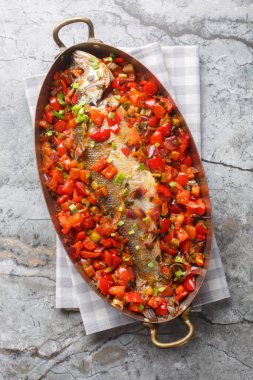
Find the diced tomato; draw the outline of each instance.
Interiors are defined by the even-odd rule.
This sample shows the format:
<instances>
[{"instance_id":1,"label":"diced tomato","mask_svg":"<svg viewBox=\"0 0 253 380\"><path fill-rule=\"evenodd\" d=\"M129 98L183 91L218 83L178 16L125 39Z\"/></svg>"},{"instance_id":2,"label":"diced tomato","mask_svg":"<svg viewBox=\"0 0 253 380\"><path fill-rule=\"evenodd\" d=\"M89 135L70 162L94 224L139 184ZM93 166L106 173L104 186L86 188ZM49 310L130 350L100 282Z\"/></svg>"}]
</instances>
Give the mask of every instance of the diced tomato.
<instances>
[{"instance_id":1,"label":"diced tomato","mask_svg":"<svg viewBox=\"0 0 253 380\"><path fill-rule=\"evenodd\" d=\"M92 229L95 227L95 223L93 218L91 217L89 217L85 219L82 222L82 226L85 230Z\"/></svg>"},{"instance_id":2,"label":"diced tomato","mask_svg":"<svg viewBox=\"0 0 253 380\"><path fill-rule=\"evenodd\" d=\"M103 156L99 161L95 163L91 166L91 170L95 171L96 172L100 172L106 167L108 163L107 160L107 156Z\"/></svg>"},{"instance_id":3,"label":"diced tomato","mask_svg":"<svg viewBox=\"0 0 253 380\"><path fill-rule=\"evenodd\" d=\"M158 194L162 194L164 197L169 198L171 197L171 192L167 186L163 185L159 185L158 184L157 189Z\"/></svg>"},{"instance_id":4,"label":"diced tomato","mask_svg":"<svg viewBox=\"0 0 253 380\"><path fill-rule=\"evenodd\" d=\"M50 124L52 124L53 118L54 116L52 111L50 110L48 111L46 111L43 115L43 119L49 123Z\"/></svg>"},{"instance_id":5,"label":"diced tomato","mask_svg":"<svg viewBox=\"0 0 253 380\"><path fill-rule=\"evenodd\" d=\"M182 164L189 166L187 167L192 167L192 165L193 163L191 158L189 154L182 162Z\"/></svg>"},{"instance_id":6,"label":"diced tomato","mask_svg":"<svg viewBox=\"0 0 253 380\"><path fill-rule=\"evenodd\" d=\"M151 127L155 127L156 126L158 122L158 118L155 116L153 117L149 120L148 125Z\"/></svg>"},{"instance_id":7,"label":"diced tomato","mask_svg":"<svg viewBox=\"0 0 253 380\"><path fill-rule=\"evenodd\" d=\"M59 216L58 217L58 218L62 227L63 227L64 232L65 231L64 233L67 233L71 228L71 224L67 217L65 215L61 215Z\"/></svg>"},{"instance_id":8,"label":"diced tomato","mask_svg":"<svg viewBox=\"0 0 253 380\"><path fill-rule=\"evenodd\" d=\"M139 91L139 90L132 88L129 92L129 99L132 105L140 107L142 106L146 98L146 93L142 92Z\"/></svg>"},{"instance_id":9,"label":"diced tomato","mask_svg":"<svg viewBox=\"0 0 253 380\"><path fill-rule=\"evenodd\" d=\"M53 127L55 131L60 132L60 133L64 131L67 127L67 125L66 121L62 120L58 120L54 125Z\"/></svg>"},{"instance_id":10,"label":"diced tomato","mask_svg":"<svg viewBox=\"0 0 253 380\"><path fill-rule=\"evenodd\" d=\"M186 291L184 291L176 295L175 300L177 302L178 302L182 299L186 297L188 294L188 292Z\"/></svg>"},{"instance_id":11,"label":"diced tomato","mask_svg":"<svg viewBox=\"0 0 253 380\"><path fill-rule=\"evenodd\" d=\"M69 173L69 177L73 179L78 179L80 174L80 169L76 168L71 168Z\"/></svg>"},{"instance_id":12,"label":"diced tomato","mask_svg":"<svg viewBox=\"0 0 253 380\"><path fill-rule=\"evenodd\" d=\"M80 180L87 184L89 184L90 172L87 170L82 169L81 171L80 169L79 178Z\"/></svg>"},{"instance_id":13,"label":"diced tomato","mask_svg":"<svg viewBox=\"0 0 253 380\"><path fill-rule=\"evenodd\" d=\"M106 275L108 276L100 277L98 280L98 287L100 290L102 294L107 295L109 294L109 290L113 284L114 282L111 278L113 277Z\"/></svg>"},{"instance_id":14,"label":"diced tomato","mask_svg":"<svg viewBox=\"0 0 253 380\"><path fill-rule=\"evenodd\" d=\"M126 146L126 147L121 148L122 153L127 157L129 157L129 156L131 152L130 148Z\"/></svg>"},{"instance_id":15,"label":"diced tomato","mask_svg":"<svg viewBox=\"0 0 253 380\"><path fill-rule=\"evenodd\" d=\"M147 82L142 88L144 92L145 92L149 95L151 96L155 94L158 90L158 89L157 85L153 82Z\"/></svg>"},{"instance_id":16,"label":"diced tomato","mask_svg":"<svg viewBox=\"0 0 253 380\"><path fill-rule=\"evenodd\" d=\"M104 120L105 116L103 113L96 109L92 109L91 112L90 117L93 123L97 125L99 127L101 126Z\"/></svg>"},{"instance_id":17,"label":"diced tomato","mask_svg":"<svg viewBox=\"0 0 253 380\"><path fill-rule=\"evenodd\" d=\"M114 296L119 299L122 299L124 295L126 286L122 285L117 285L110 287L109 292L109 294Z\"/></svg>"},{"instance_id":18,"label":"diced tomato","mask_svg":"<svg viewBox=\"0 0 253 380\"><path fill-rule=\"evenodd\" d=\"M166 104L167 111L170 113L173 109L174 107L172 100L169 98L161 98L161 101Z\"/></svg>"},{"instance_id":19,"label":"diced tomato","mask_svg":"<svg viewBox=\"0 0 253 380\"><path fill-rule=\"evenodd\" d=\"M73 260L77 259L77 258L79 255L82 247L82 243L79 241L78 240L75 244L71 245L70 250L70 254Z\"/></svg>"},{"instance_id":20,"label":"diced tomato","mask_svg":"<svg viewBox=\"0 0 253 380\"><path fill-rule=\"evenodd\" d=\"M109 126L114 126L116 124L120 123L121 119L118 113L116 112L112 112L113 116L111 119L109 116L111 114L107 115L106 114L106 118Z\"/></svg>"},{"instance_id":21,"label":"diced tomato","mask_svg":"<svg viewBox=\"0 0 253 380\"><path fill-rule=\"evenodd\" d=\"M189 178L188 174L183 172L179 172L177 177L176 180L181 186L185 186L187 183L189 179Z\"/></svg>"},{"instance_id":22,"label":"diced tomato","mask_svg":"<svg viewBox=\"0 0 253 380\"><path fill-rule=\"evenodd\" d=\"M188 240L184 241L181 245L181 249L183 252L187 252L188 253L190 249L190 242L191 241Z\"/></svg>"},{"instance_id":23,"label":"diced tomato","mask_svg":"<svg viewBox=\"0 0 253 380\"><path fill-rule=\"evenodd\" d=\"M164 137L168 137L170 135L171 127L171 121L169 121L167 122L161 126L157 128L157 131L161 132Z\"/></svg>"},{"instance_id":24,"label":"diced tomato","mask_svg":"<svg viewBox=\"0 0 253 380\"><path fill-rule=\"evenodd\" d=\"M184 241L189 239L189 236L186 231L182 228L180 228L180 229L176 231L176 234L180 242L180 243Z\"/></svg>"},{"instance_id":25,"label":"diced tomato","mask_svg":"<svg viewBox=\"0 0 253 380\"><path fill-rule=\"evenodd\" d=\"M151 170L155 170L160 169L161 171L164 167L164 161L161 156L157 156L148 160L148 163L151 169Z\"/></svg>"},{"instance_id":26,"label":"diced tomato","mask_svg":"<svg viewBox=\"0 0 253 380\"><path fill-rule=\"evenodd\" d=\"M120 130L120 126L118 124L114 124L116 125L110 127L111 132L115 133L113 134L118 134Z\"/></svg>"},{"instance_id":27,"label":"diced tomato","mask_svg":"<svg viewBox=\"0 0 253 380\"><path fill-rule=\"evenodd\" d=\"M168 302L163 301L156 309L155 311L157 315L166 315L168 314L167 303Z\"/></svg>"},{"instance_id":28,"label":"diced tomato","mask_svg":"<svg viewBox=\"0 0 253 380\"><path fill-rule=\"evenodd\" d=\"M101 173L105 178L109 180L113 178L116 174L118 171L116 167L112 164L109 164L106 168L101 171Z\"/></svg>"},{"instance_id":29,"label":"diced tomato","mask_svg":"<svg viewBox=\"0 0 253 380\"><path fill-rule=\"evenodd\" d=\"M62 195L61 197L58 197L57 201L56 201L58 205L60 205L68 201L69 198L68 195L64 194L66 195Z\"/></svg>"},{"instance_id":30,"label":"diced tomato","mask_svg":"<svg viewBox=\"0 0 253 380\"><path fill-rule=\"evenodd\" d=\"M76 236L76 240L79 241L84 240L86 236L85 232L83 231L79 232L78 232Z\"/></svg>"},{"instance_id":31,"label":"diced tomato","mask_svg":"<svg viewBox=\"0 0 253 380\"><path fill-rule=\"evenodd\" d=\"M148 303L148 307L149 306L152 308L156 309L162 304L163 300L161 297L153 296L149 299Z\"/></svg>"},{"instance_id":32,"label":"diced tomato","mask_svg":"<svg viewBox=\"0 0 253 380\"><path fill-rule=\"evenodd\" d=\"M203 215L205 212L206 208L204 202L203 203L202 199L198 199L198 200L194 202L195 201L189 201L186 205L188 211L192 213L195 213L199 215ZM180 203L179 201L178 203Z\"/></svg>"},{"instance_id":33,"label":"diced tomato","mask_svg":"<svg viewBox=\"0 0 253 380\"><path fill-rule=\"evenodd\" d=\"M115 274L118 279L118 283L119 282L123 285L127 285L129 281L133 281L134 280L134 276L131 268L129 267L120 266L115 270Z\"/></svg>"},{"instance_id":34,"label":"diced tomato","mask_svg":"<svg viewBox=\"0 0 253 380\"><path fill-rule=\"evenodd\" d=\"M110 137L110 129L105 129L103 130L95 131L91 133L89 137L93 140L98 142L102 142L107 141Z\"/></svg>"},{"instance_id":35,"label":"diced tomato","mask_svg":"<svg viewBox=\"0 0 253 380\"><path fill-rule=\"evenodd\" d=\"M177 203L185 205L187 205L190 199L190 195L189 191L185 190L184 190L180 192L176 195L176 199Z\"/></svg>"},{"instance_id":36,"label":"diced tomato","mask_svg":"<svg viewBox=\"0 0 253 380\"><path fill-rule=\"evenodd\" d=\"M153 112L158 119L161 119L165 113L166 112L165 108L158 104L155 104L157 105L153 108Z\"/></svg>"},{"instance_id":37,"label":"diced tomato","mask_svg":"<svg viewBox=\"0 0 253 380\"><path fill-rule=\"evenodd\" d=\"M79 195L83 197L87 197L88 195L86 186L81 182L80 181L76 182L75 187L75 188L78 194Z\"/></svg>"},{"instance_id":38,"label":"diced tomato","mask_svg":"<svg viewBox=\"0 0 253 380\"><path fill-rule=\"evenodd\" d=\"M68 88L66 83L65 80L61 79L60 82L63 90L66 95L68 92Z\"/></svg>"},{"instance_id":39,"label":"diced tomato","mask_svg":"<svg viewBox=\"0 0 253 380\"><path fill-rule=\"evenodd\" d=\"M201 235L205 235L203 236L207 235L208 229L207 231L207 227L204 221L199 221L198 223L197 221L196 228L196 233Z\"/></svg>"},{"instance_id":40,"label":"diced tomato","mask_svg":"<svg viewBox=\"0 0 253 380\"><path fill-rule=\"evenodd\" d=\"M161 132L157 130L158 131L156 131L151 135L150 140L150 145L156 145L154 144L159 143L161 146L163 142L163 136Z\"/></svg>"},{"instance_id":41,"label":"diced tomato","mask_svg":"<svg viewBox=\"0 0 253 380\"><path fill-rule=\"evenodd\" d=\"M52 97L51 99L50 97L50 104L51 108L58 112L58 111L62 109L62 107L58 101L56 97Z\"/></svg>"},{"instance_id":42,"label":"diced tomato","mask_svg":"<svg viewBox=\"0 0 253 380\"><path fill-rule=\"evenodd\" d=\"M134 303L141 303L143 302L143 298L142 300L140 293L136 291L130 291L132 292L127 292L124 294L124 298L127 303L133 302Z\"/></svg>"},{"instance_id":43,"label":"diced tomato","mask_svg":"<svg viewBox=\"0 0 253 380\"><path fill-rule=\"evenodd\" d=\"M64 194L71 195L72 195L74 189L75 183L75 181L71 179L67 179L63 185L63 189L62 189Z\"/></svg>"},{"instance_id":44,"label":"diced tomato","mask_svg":"<svg viewBox=\"0 0 253 380\"><path fill-rule=\"evenodd\" d=\"M169 218L163 218L160 224L161 228L161 232L163 233L167 232L170 226L171 226L171 222Z\"/></svg>"},{"instance_id":45,"label":"diced tomato","mask_svg":"<svg viewBox=\"0 0 253 380\"><path fill-rule=\"evenodd\" d=\"M50 126L48 122L44 120L40 120L39 123L40 126L45 129L49 128Z\"/></svg>"}]
</instances>

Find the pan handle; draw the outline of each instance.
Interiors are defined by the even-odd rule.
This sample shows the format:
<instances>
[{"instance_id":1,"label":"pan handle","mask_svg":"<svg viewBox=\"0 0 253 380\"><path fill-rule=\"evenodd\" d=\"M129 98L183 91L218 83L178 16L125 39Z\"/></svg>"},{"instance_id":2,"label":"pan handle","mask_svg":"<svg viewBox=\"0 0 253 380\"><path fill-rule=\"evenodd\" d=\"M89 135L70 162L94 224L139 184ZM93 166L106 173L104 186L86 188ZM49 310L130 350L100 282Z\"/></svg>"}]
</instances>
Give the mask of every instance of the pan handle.
<instances>
[{"instance_id":1,"label":"pan handle","mask_svg":"<svg viewBox=\"0 0 253 380\"><path fill-rule=\"evenodd\" d=\"M176 348L185 344L188 343L194 334L194 326L192 322L190 320L188 314L189 316L190 310L192 308L188 308L182 315L182 317L183 321L188 328L188 332L186 336L173 342L164 343L157 340L157 326L151 323L143 323L146 327L150 328L151 340L151 341L156 347L161 348Z\"/></svg>"},{"instance_id":2,"label":"pan handle","mask_svg":"<svg viewBox=\"0 0 253 380\"><path fill-rule=\"evenodd\" d=\"M59 33L62 28L70 24L80 22L85 23L88 27L88 41L92 42L100 42L100 41L95 39L94 34L94 28L93 24L90 19L89 19L85 17L72 17L74 18L69 18L64 20L60 22L56 25L55 26L53 30L53 38L59 48L66 48L66 47L63 43L59 37Z\"/></svg>"}]
</instances>

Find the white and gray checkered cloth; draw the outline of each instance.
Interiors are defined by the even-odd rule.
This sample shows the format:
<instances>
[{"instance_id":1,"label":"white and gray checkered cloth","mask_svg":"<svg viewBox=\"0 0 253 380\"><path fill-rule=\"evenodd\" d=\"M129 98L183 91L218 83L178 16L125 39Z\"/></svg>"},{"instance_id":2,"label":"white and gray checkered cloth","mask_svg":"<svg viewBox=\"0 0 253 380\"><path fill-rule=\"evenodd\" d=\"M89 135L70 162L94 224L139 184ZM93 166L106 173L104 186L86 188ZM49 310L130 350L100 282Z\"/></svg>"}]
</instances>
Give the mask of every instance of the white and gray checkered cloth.
<instances>
[{"instance_id":1,"label":"white and gray checkered cloth","mask_svg":"<svg viewBox=\"0 0 253 380\"><path fill-rule=\"evenodd\" d=\"M134 56L150 69L164 85L176 101L190 129L200 153L201 151L200 101L199 55L197 46L161 46L157 42L140 48L122 48ZM70 261L58 238L57 239L56 284L56 308L80 309L86 333L90 334L134 322L132 318L125 316L107 304L94 293L84 281ZM230 297L228 288L216 240L213 237L213 245L210 263L206 278L200 291L193 303L193 310L199 311L202 305L221 300ZM45 75L41 75L25 79L26 94L30 112L33 121L39 92Z\"/></svg>"}]
</instances>

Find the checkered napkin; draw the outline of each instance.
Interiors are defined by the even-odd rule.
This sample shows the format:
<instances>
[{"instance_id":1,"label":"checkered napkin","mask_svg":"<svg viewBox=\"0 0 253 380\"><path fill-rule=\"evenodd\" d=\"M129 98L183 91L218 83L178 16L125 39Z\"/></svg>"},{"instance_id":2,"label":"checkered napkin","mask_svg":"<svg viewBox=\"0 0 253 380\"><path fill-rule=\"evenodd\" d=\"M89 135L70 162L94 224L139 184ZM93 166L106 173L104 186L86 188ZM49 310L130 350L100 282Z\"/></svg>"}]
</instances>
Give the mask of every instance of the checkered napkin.
<instances>
[{"instance_id":1,"label":"checkered napkin","mask_svg":"<svg viewBox=\"0 0 253 380\"><path fill-rule=\"evenodd\" d=\"M200 153L201 151L200 101L200 93L199 62L198 47L194 46L165 46L161 47L158 43L155 43L138 48L124 48L122 49L134 56L143 63L155 74L168 90L177 103L188 124ZM57 237L56 285L56 308L80 309L86 333L90 334L122 325L133 323L133 319L123 315L100 299L88 286L73 266L60 242ZM215 238L213 238L212 254L206 278L204 283L193 303L193 310L197 311L201 310L201 305L221 300L230 297L229 292L217 244ZM35 109L40 88L43 82L45 75L42 75L30 78L26 78L25 82L27 99L32 120L34 120Z\"/></svg>"}]
</instances>

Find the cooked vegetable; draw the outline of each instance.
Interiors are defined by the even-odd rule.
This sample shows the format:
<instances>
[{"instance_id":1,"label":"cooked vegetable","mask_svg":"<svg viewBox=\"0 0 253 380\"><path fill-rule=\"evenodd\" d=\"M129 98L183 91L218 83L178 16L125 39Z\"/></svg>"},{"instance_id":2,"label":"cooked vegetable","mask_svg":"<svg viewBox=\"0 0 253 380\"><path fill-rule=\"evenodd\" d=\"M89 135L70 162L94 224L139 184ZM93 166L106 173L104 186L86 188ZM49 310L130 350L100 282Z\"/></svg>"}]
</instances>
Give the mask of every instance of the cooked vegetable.
<instances>
[{"instance_id":1,"label":"cooked vegetable","mask_svg":"<svg viewBox=\"0 0 253 380\"><path fill-rule=\"evenodd\" d=\"M125 308L133 312L144 314L151 310L162 319L177 309L180 302L191 292L195 291L195 277L199 275L205 263L203 251L208 230L205 221L205 204L202 198L196 170L190 154L190 137L175 114L172 100L161 96L156 83L135 72L135 68L121 57L110 56L99 59L85 52L74 52L70 67L61 72L56 72L53 79L51 94L39 124L41 128L41 152L46 185L56 201L58 220L72 259L81 263L84 271L104 296L109 297L113 305L121 310ZM88 81L90 85L84 88L82 84Z\"/></svg>"}]
</instances>

